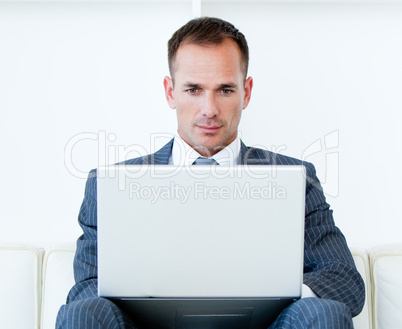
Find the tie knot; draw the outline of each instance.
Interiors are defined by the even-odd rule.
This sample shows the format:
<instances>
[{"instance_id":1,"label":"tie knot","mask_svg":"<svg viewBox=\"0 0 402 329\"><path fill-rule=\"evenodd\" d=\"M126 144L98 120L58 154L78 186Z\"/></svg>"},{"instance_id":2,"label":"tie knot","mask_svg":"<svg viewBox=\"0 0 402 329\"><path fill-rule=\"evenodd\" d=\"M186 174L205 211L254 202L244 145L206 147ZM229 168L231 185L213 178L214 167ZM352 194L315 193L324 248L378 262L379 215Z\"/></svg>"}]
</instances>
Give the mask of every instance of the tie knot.
<instances>
[{"instance_id":1,"label":"tie knot","mask_svg":"<svg viewBox=\"0 0 402 329\"><path fill-rule=\"evenodd\" d=\"M198 157L193 163L193 165L218 165L218 164L216 160L212 158Z\"/></svg>"}]
</instances>

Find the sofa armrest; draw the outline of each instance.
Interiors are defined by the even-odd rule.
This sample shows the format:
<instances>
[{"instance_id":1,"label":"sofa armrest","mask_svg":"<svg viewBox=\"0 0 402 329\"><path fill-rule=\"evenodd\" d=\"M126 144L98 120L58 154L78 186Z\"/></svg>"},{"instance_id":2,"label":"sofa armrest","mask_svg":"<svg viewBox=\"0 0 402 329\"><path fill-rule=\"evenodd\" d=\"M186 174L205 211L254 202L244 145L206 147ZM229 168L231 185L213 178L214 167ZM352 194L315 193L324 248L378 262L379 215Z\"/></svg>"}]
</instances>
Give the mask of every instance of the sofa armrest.
<instances>
[{"instance_id":1,"label":"sofa armrest","mask_svg":"<svg viewBox=\"0 0 402 329\"><path fill-rule=\"evenodd\" d=\"M370 258L372 283L373 307L373 322L376 329L400 329L402 325L402 244L394 244L390 245L377 246L371 249L369 254Z\"/></svg>"},{"instance_id":2,"label":"sofa armrest","mask_svg":"<svg viewBox=\"0 0 402 329\"><path fill-rule=\"evenodd\" d=\"M0 248L0 261L1 265L0 278L0 310L2 310L0 320L0 328L15 329L25 328L28 329L37 329L39 325L40 286L41 271L42 265L43 249L34 247L1 245Z\"/></svg>"}]
</instances>

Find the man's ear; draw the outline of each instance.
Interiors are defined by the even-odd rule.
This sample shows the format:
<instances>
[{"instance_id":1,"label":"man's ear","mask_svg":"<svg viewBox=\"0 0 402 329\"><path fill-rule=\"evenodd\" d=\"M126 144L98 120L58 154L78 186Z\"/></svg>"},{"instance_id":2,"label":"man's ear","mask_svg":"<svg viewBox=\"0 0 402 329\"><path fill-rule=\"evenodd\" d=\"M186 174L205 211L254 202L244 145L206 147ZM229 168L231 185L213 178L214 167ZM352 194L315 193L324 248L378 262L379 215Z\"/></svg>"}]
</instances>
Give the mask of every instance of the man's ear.
<instances>
[{"instance_id":1,"label":"man's ear","mask_svg":"<svg viewBox=\"0 0 402 329\"><path fill-rule=\"evenodd\" d=\"M166 99L170 107L170 108L175 109L176 107L173 94L173 83L172 79L167 76L165 76L163 84L164 84L165 93Z\"/></svg>"},{"instance_id":2,"label":"man's ear","mask_svg":"<svg viewBox=\"0 0 402 329\"><path fill-rule=\"evenodd\" d=\"M243 108L244 109L247 107L250 101L252 88L253 88L253 79L252 77L248 77L245 83L245 90Z\"/></svg>"}]
</instances>

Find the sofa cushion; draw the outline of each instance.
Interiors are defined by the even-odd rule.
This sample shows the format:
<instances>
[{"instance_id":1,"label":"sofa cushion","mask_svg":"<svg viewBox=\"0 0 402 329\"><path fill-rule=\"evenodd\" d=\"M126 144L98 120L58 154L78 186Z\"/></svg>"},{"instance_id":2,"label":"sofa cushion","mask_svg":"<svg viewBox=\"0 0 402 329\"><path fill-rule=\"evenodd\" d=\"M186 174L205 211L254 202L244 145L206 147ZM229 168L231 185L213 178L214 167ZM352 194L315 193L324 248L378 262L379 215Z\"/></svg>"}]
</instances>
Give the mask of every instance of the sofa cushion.
<instances>
[{"instance_id":1,"label":"sofa cushion","mask_svg":"<svg viewBox=\"0 0 402 329\"><path fill-rule=\"evenodd\" d=\"M364 281L365 285L366 292L365 303L362 311L357 317L353 318L353 322L355 329L372 329L371 308L371 295L370 278L369 261L368 254L365 250L361 249L353 249L351 250L355 264Z\"/></svg>"},{"instance_id":2,"label":"sofa cushion","mask_svg":"<svg viewBox=\"0 0 402 329\"><path fill-rule=\"evenodd\" d=\"M73 261L75 253L74 246L72 245L65 246L60 246L52 248L45 253L43 268L43 289L41 329L54 329L57 315L60 308L65 302L69 291L74 284L73 267Z\"/></svg>"},{"instance_id":3,"label":"sofa cushion","mask_svg":"<svg viewBox=\"0 0 402 329\"><path fill-rule=\"evenodd\" d=\"M2 310L0 318L0 328L15 329L36 329L38 325L40 282L40 278L43 250L32 247L6 246L0 246L0 263L2 264L0 274L0 310Z\"/></svg>"},{"instance_id":4,"label":"sofa cushion","mask_svg":"<svg viewBox=\"0 0 402 329\"><path fill-rule=\"evenodd\" d=\"M371 249L370 256L373 296L373 320L376 329L400 329L402 325L402 244L396 244L392 245L380 246Z\"/></svg>"},{"instance_id":5,"label":"sofa cushion","mask_svg":"<svg viewBox=\"0 0 402 329\"><path fill-rule=\"evenodd\" d=\"M65 302L68 292L74 284L73 271L73 261L75 250L73 245L54 247L46 252L43 267L43 285L42 316L42 322L41 329L54 329L57 314L59 309ZM359 249L353 249L352 252L357 269L362 276L365 283L366 291L366 302L362 311L358 316L353 319L355 329L372 329L370 312L371 312L370 278L369 277L370 273L369 269L368 256L366 251Z\"/></svg>"}]
</instances>

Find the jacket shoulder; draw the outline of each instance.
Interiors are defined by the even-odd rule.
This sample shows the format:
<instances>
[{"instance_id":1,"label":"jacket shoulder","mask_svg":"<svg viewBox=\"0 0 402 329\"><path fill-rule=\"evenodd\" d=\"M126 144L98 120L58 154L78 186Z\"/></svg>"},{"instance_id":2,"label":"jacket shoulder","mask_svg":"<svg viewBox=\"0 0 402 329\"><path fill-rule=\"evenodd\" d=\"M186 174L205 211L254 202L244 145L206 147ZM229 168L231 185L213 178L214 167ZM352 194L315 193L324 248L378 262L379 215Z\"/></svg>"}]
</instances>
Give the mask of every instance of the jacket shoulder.
<instances>
[{"instance_id":1,"label":"jacket shoulder","mask_svg":"<svg viewBox=\"0 0 402 329\"><path fill-rule=\"evenodd\" d=\"M258 165L256 164L265 165L302 165L306 167L306 171L308 176L315 175L315 168L312 163L288 156L266 150L258 148L252 147L245 147L242 151L242 164L249 165Z\"/></svg>"},{"instance_id":2,"label":"jacket shoulder","mask_svg":"<svg viewBox=\"0 0 402 329\"><path fill-rule=\"evenodd\" d=\"M116 164L117 165L144 165L142 164L149 165L159 165L168 164L172 150L173 143L174 139L172 139L160 149L154 153L130 159Z\"/></svg>"}]
</instances>

